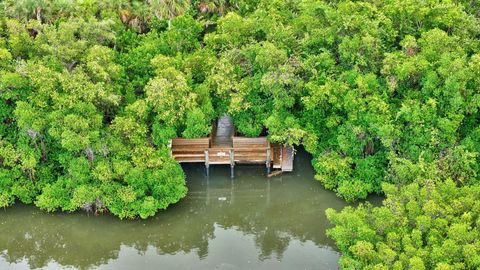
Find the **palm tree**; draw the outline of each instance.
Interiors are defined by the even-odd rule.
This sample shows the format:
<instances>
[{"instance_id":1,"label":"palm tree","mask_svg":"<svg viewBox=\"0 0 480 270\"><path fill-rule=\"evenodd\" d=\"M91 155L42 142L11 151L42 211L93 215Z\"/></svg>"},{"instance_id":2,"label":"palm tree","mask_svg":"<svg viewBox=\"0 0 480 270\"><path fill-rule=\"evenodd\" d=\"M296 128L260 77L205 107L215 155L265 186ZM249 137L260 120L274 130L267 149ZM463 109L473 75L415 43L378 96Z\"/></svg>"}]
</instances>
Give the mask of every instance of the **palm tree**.
<instances>
[{"instance_id":1,"label":"palm tree","mask_svg":"<svg viewBox=\"0 0 480 270\"><path fill-rule=\"evenodd\" d=\"M203 13L210 12L215 12L220 14L224 14L225 10L227 9L229 5L229 1L225 0L202 0L198 5L198 7L199 11Z\"/></svg>"},{"instance_id":2,"label":"palm tree","mask_svg":"<svg viewBox=\"0 0 480 270\"><path fill-rule=\"evenodd\" d=\"M42 22L42 9L48 5L48 1L40 0L20 0L16 1L11 0L3 2L7 11L11 16L15 17L20 20L29 20L34 16L38 21Z\"/></svg>"},{"instance_id":3,"label":"palm tree","mask_svg":"<svg viewBox=\"0 0 480 270\"><path fill-rule=\"evenodd\" d=\"M41 23L51 23L59 18L63 17L67 17L71 14L75 12L75 4L74 0L6 0L3 4L6 11L9 15L18 19L27 21L31 19L35 19ZM2 4L0 3L0 9Z\"/></svg>"},{"instance_id":4,"label":"palm tree","mask_svg":"<svg viewBox=\"0 0 480 270\"><path fill-rule=\"evenodd\" d=\"M175 17L184 13L191 7L191 0L148 0L151 9L156 17L160 19L168 19L168 29L172 28L171 27L171 20Z\"/></svg>"}]
</instances>

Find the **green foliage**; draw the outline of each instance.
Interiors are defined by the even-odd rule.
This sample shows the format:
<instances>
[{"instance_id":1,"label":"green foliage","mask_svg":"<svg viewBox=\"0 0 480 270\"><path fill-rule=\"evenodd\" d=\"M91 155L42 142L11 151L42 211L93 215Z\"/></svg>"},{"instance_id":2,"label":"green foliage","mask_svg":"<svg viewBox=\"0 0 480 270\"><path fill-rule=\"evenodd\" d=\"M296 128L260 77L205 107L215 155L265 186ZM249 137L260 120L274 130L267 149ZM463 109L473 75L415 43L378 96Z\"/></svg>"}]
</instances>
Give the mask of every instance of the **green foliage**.
<instances>
[{"instance_id":1,"label":"green foliage","mask_svg":"<svg viewBox=\"0 0 480 270\"><path fill-rule=\"evenodd\" d=\"M196 108L191 111L187 113L186 120L186 128L182 133L182 137L188 138L192 138L205 136L209 134L211 129L210 123L200 108Z\"/></svg>"},{"instance_id":2,"label":"green foliage","mask_svg":"<svg viewBox=\"0 0 480 270\"><path fill-rule=\"evenodd\" d=\"M182 123L186 117L187 111L193 108L196 98L196 94L193 93L187 82L185 75L174 68L171 67L164 70L156 77L150 81L146 87L146 99L149 104L158 115L158 119L170 125Z\"/></svg>"},{"instance_id":3,"label":"green foliage","mask_svg":"<svg viewBox=\"0 0 480 270\"><path fill-rule=\"evenodd\" d=\"M469 186L459 187L451 180L435 183L430 180L420 181L420 178L418 182L399 187L389 184L383 185L386 197L382 207L373 207L369 204L361 205L357 208L349 207L338 213L332 209L327 210L327 216L336 227L328 231L328 235L335 240L343 255L341 261L341 269L351 269L352 265L362 269L431 269L477 269L480 265L480 240L478 218L479 212L480 186Z\"/></svg>"},{"instance_id":4,"label":"green foliage","mask_svg":"<svg viewBox=\"0 0 480 270\"><path fill-rule=\"evenodd\" d=\"M10 205L16 200L36 204L43 209L73 211L78 209L108 211L122 218L148 217L186 195L184 176L179 167L169 156L167 146L170 139L179 136L190 138L207 136L215 118L226 113L233 117L237 132L247 136L267 135L271 141L291 145L303 145L312 155L317 180L349 202L365 198L372 193L381 193L383 182L403 186L421 179L429 179L436 184L452 179L459 185L477 185L479 181L480 135L480 39L479 6L471 1L420 1L408 0L366 1L303 0L299 1L236 0L232 1L120 1L100 0L78 1L7 1L0 2L0 188L0 206ZM367 241L354 246L349 252L370 259L377 246ZM422 267L423 258L420 253L391 267ZM353 257L341 259L355 266L365 262L353 261ZM390 250L382 249L385 260L392 260Z\"/></svg>"}]
</instances>

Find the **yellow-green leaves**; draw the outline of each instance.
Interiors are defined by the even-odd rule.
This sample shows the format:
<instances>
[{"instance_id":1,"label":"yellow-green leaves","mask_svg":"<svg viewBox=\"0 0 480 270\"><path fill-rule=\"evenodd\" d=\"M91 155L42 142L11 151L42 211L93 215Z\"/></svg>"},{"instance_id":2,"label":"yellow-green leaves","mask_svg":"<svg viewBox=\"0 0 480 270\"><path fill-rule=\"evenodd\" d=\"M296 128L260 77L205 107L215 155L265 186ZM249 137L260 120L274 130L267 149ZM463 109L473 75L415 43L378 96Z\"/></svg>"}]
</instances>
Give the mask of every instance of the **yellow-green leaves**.
<instances>
[{"instance_id":1,"label":"yellow-green leaves","mask_svg":"<svg viewBox=\"0 0 480 270\"><path fill-rule=\"evenodd\" d=\"M196 94L192 92L183 73L172 68L164 70L155 78L149 82L145 89L147 98L146 99L149 104L158 115L159 119L170 125L176 126L185 119L187 111L193 108L196 102Z\"/></svg>"},{"instance_id":2,"label":"yellow-green leaves","mask_svg":"<svg viewBox=\"0 0 480 270\"><path fill-rule=\"evenodd\" d=\"M411 184L400 188L386 187L387 198L383 206L374 208L368 205L361 205L355 209L349 207L338 213L331 209L327 211L327 217L337 226L327 232L337 243L346 258L341 260L345 269L349 266L347 262L356 262L358 268L367 268L381 263L388 269L395 269L400 266L407 266L413 269L457 269L451 267L455 265L467 269L474 269L480 266L478 254L473 255L474 250L478 251L479 240L478 223L471 217L478 214L479 190L478 186L457 188L451 180L432 185L428 184L424 185Z\"/></svg>"}]
</instances>

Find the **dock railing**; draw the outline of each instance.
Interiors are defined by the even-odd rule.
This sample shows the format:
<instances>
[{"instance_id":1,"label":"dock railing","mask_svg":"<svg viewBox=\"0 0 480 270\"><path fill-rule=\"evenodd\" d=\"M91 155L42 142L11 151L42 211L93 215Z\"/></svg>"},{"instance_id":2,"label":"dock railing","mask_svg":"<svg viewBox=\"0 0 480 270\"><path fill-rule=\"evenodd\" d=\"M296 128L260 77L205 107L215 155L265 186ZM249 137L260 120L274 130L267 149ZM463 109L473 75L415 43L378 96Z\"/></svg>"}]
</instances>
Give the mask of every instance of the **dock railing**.
<instances>
[{"instance_id":1,"label":"dock railing","mask_svg":"<svg viewBox=\"0 0 480 270\"><path fill-rule=\"evenodd\" d=\"M177 138L172 140L171 145L171 155L180 163L205 163L207 170L211 164L227 164L231 166L233 176L233 169L236 164L265 164L269 174L271 167L281 169L285 162L282 158L285 152L282 145L270 144L266 137L259 137L251 138L234 136L232 139L232 147L216 146L212 145L210 137L191 139ZM291 166L287 166L289 171ZM278 147L282 150L277 151Z\"/></svg>"}]
</instances>

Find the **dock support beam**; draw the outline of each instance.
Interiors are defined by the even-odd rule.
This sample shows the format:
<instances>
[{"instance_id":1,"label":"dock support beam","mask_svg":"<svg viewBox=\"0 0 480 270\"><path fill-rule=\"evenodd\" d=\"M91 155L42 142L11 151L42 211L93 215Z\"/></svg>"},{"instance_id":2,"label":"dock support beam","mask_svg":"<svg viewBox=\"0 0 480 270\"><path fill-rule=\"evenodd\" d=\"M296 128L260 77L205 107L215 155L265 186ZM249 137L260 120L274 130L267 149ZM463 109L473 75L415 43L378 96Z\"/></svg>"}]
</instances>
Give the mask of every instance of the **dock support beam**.
<instances>
[{"instance_id":1,"label":"dock support beam","mask_svg":"<svg viewBox=\"0 0 480 270\"><path fill-rule=\"evenodd\" d=\"M204 151L205 155L205 160L206 174L208 178L209 176L209 151L207 150Z\"/></svg>"},{"instance_id":2,"label":"dock support beam","mask_svg":"<svg viewBox=\"0 0 480 270\"><path fill-rule=\"evenodd\" d=\"M171 158L173 156L172 145L173 145L173 141L174 140L170 139L167 147L171 150L170 151L169 153Z\"/></svg>"},{"instance_id":3,"label":"dock support beam","mask_svg":"<svg viewBox=\"0 0 480 270\"><path fill-rule=\"evenodd\" d=\"M233 180L234 176L234 169L235 163L234 152L231 148L229 152L230 156L230 160L231 172L231 177Z\"/></svg>"},{"instance_id":4,"label":"dock support beam","mask_svg":"<svg viewBox=\"0 0 480 270\"><path fill-rule=\"evenodd\" d=\"M267 175L270 174L271 170L271 157L270 150L271 150L269 146L266 151L266 161Z\"/></svg>"}]
</instances>

